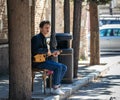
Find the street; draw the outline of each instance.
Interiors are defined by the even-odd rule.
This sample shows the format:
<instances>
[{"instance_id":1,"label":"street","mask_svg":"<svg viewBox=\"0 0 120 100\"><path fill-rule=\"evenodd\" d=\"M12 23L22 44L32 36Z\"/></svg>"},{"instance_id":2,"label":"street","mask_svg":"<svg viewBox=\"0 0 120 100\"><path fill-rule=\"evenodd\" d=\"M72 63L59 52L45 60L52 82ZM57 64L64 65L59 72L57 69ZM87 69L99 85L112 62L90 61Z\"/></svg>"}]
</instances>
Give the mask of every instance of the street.
<instances>
[{"instance_id":1,"label":"street","mask_svg":"<svg viewBox=\"0 0 120 100\"><path fill-rule=\"evenodd\" d=\"M107 74L101 77L100 77L89 84L81 88L70 97L69 96L68 100L120 100L120 62L119 62L115 64L114 64L107 73ZM113 59L110 60L113 61Z\"/></svg>"}]
</instances>

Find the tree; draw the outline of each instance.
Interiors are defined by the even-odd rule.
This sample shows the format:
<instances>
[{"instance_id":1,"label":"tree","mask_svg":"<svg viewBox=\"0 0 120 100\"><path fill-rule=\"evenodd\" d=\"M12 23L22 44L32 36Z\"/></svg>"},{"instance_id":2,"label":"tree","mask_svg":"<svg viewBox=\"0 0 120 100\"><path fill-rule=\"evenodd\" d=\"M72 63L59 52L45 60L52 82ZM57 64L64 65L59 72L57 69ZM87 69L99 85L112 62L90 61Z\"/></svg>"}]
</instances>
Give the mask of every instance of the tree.
<instances>
[{"instance_id":1,"label":"tree","mask_svg":"<svg viewBox=\"0 0 120 100\"><path fill-rule=\"evenodd\" d=\"M70 0L64 0L64 33L70 33ZM70 41L68 44L69 48L70 46Z\"/></svg>"},{"instance_id":2,"label":"tree","mask_svg":"<svg viewBox=\"0 0 120 100\"><path fill-rule=\"evenodd\" d=\"M35 5L36 1L34 0L32 0L31 13L31 35L34 36L35 34Z\"/></svg>"},{"instance_id":3,"label":"tree","mask_svg":"<svg viewBox=\"0 0 120 100\"><path fill-rule=\"evenodd\" d=\"M81 16L82 1L83 0L74 0L74 12L73 16L74 14L73 19L73 37L72 46L74 50L74 78L78 77L77 76L78 67L79 53L80 38L80 30Z\"/></svg>"},{"instance_id":4,"label":"tree","mask_svg":"<svg viewBox=\"0 0 120 100\"><path fill-rule=\"evenodd\" d=\"M82 9L81 20L82 18L81 25L81 32L80 36L81 34L80 39L80 59L84 60L88 60L88 43L87 39L88 29L88 12L87 8L88 10L88 6L84 1L82 5Z\"/></svg>"},{"instance_id":5,"label":"tree","mask_svg":"<svg viewBox=\"0 0 120 100\"><path fill-rule=\"evenodd\" d=\"M30 4L29 0L7 0L8 10L8 21L9 39L9 67L10 65L9 72L9 76L10 74L9 80L10 84L9 85L9 100L30 100L31 98L31 84L32 80L31 75L31 9L29 4Z\"/></svg>"},{"instance_id":6,"label":"tree","mask_svg":"<svg viewBox=\"0 0 120 100\"><path fill-rule=\"evenodd\" d=\"M64 0L64 33L70 33L70 0Z\"/></svg>"},{"instance_id":7,"label":"tree","mask_svg":"<svg viewBox=\"0 0 120 100\"><path fill-rule=\"evenodd\" d=\"M100 57L99 42L99 28L98 13L98 9L97 5L100 4L104 4L110 2L110 0L103 0L105 1L101 0L89 0L90 4L89 3L90 11L90 65L99 65L100 63Z\"/></svg>"},{"instance_id":8,"label":"tree","mask_svg":"<svg viewBox=\"0 0 120 100\"><path fill-rule=\"evenodd\" d=\"M99 48L99 26L98 17L98 13L97 4L96 3L91 1L89 7L90 5L90 65L99 65L100 63L100 56L99 51L100 53Z\"/></svg>"},{"instance_id":9,"label":"tree","mask_svg":"<svg viewBox=\"0 0 120 100\"><path fill-rule=\"evenodd\" d=\"M51 49L56 49L57 45L57 43L55 35L55 17L56 19L55 14L55 0L51 0L51 33L50 46Z\"/></svg>"}]
</instances>

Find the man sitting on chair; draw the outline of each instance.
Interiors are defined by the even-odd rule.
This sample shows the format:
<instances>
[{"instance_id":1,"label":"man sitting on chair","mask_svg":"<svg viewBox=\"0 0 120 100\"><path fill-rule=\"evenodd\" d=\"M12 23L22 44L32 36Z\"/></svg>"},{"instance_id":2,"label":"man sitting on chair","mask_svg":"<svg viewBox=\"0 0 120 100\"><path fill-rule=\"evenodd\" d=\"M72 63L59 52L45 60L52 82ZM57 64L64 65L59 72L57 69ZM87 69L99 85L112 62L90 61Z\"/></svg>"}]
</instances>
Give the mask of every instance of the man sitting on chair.
<instances>
[{"instance_id":1,"label":"man sitting on chair","mask_svg":"<svg viewBox=\"0 0 120 100\"><path fill-rule=\"evenodd\" d=\"M46 54L48 56L52 56L57 57L60 53L59 51L55 51L51 53L52 52L48 49L47 45L46 38L49 34L50 32L50 22L48 21L42 21L39 26L40 28L40 33L34 36L33 35L32 42L32 61L33 61L34 56L38 54ZM66 71L67 71L67 66L63 64L55 62L51 60L46 59L46 61L42 62L32 62L32 66L33 67L35 68L46 69L53 71L53 89L52 93L54 94L58 94L60 95L65 93L60 89L60 85L61 81L62 80L64 76Z\"/></svg>"}]
</instances>

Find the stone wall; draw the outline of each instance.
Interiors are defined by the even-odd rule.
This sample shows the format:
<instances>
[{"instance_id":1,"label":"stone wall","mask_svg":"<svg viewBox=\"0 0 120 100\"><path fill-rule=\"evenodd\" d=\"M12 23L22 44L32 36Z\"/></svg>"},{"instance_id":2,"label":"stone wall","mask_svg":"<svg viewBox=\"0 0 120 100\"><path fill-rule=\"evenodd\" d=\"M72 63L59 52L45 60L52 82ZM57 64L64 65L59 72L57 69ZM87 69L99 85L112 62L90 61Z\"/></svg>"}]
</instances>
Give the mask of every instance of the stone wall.
<instances>
[{"instance_id":1,"label":"stone wall","mask_svg":"<svg viewBox=\"0 0 120 100\"><path fill-rule=\"evenodd\" d=\"M63 5L64 7L63 3L64 4L63 0L56 0L56 32L59 33L63 33L64 29L64 20L63 13L64 15L63 8L64 10Z\"/></svg>"},{"instance_id":2,"label":"stone wall","mask_svg":"<svg viewBox=\"0 0 120 100\"><path fill-rule=\"evenodd\" d=\"M8 30L7 17L7 9L6 0L0 0L0 40L3 39L8 39Z\"/></svg>"},{"instance_id":3,"label":"stone wall","mask_svg":"<svg viewBox=\"0 0 120 100\"><path fill-rule=\"evenodd\" d=\"M39 23L43 20L47 20L51 21L51 0L35 0L35 14L34 19L35 17L34 31L35 29L34 33L36 34L39 33ZM62 33L64 30L64 15L63 17L64 11L63 12L64 7L63 9L64 0L56 0L56 32L58 33ZM8 39L8 30L7 15L7 9L6 0L0 0L0 1L4 1L4 6L0 6L3 7L1 8L5 10L2 11L2 17L0 17L2 23L1 27L2 25L2 31L0 31L0 39L4 39L2 38ZM69 19L71 19L71 23L70 28L71 26L71 33L72 31L72 27L73 11L73 4L71 1L70 9L71 13L70 11L71 18Z\"/></svg>"},{"instance_id":4,"label":"stone wall","mask_svg":"<svg viewBox=\"0 0 120 100\"><path fill-rule=\"evenodd\" d=\"M35 34L39 33L39 25L40 21L47 19L46 18L45 14L46 16L46 14L45 10L47 5L47 0L36 0L35 5Z\"/></svg>"},{"instance_id":5,"label":"stone wall","mask_svg":"<svg viewBox=\"0 0 120 100\"><path fill-rule=\"evenodd\" d=\"M51 21L51 0L36 0L36 4L35 11L36 15L35 13L35 34L39 33L39 25L40 21L44 20L48 20ZM56 33L63 33L64 31L64 13L63 9L64 11L63 5L64 7L64 0L56 0L56 28L55 26ZM70 20L71 18L70 23L70 31L72 32L73 17L73 2L70 2Z\"/></svg>"},{"instance_id":6,"label":"stone wall","mask_svg":"<svg viewBox=\"0 0 120 100\"><path fill-rule=\"evenodd\" d=\"M36 15L35 13L35 34L39 33L39 23L43 20L47 20L51 21L51 0L36 0L36 4L35 11ZM56 0L56 29L55 29L57 33L63 33L64 29L63 31L64 27L64 21L63 12L64 14L63 9L63 5L64 1L63 3L64 0Z\"/></svg>"}]
</instances>

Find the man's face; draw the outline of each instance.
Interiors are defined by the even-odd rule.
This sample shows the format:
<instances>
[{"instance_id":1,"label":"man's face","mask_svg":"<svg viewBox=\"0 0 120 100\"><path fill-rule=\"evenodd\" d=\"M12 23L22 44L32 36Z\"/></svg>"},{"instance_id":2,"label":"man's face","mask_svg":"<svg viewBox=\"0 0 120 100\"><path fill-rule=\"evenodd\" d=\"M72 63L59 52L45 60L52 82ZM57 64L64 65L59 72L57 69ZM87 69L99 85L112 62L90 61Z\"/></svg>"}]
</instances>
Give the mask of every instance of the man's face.
<instances>
[{"instance_id":1,"label":"man's face","mask_svg":"<svg viewBox=\"0 0 120 100\"><path fill-rule=\"evenodd\" d=\"M41 27L40 30L45 37L49 36L50 30L50 25L49 24L45 24L42 29Z\"/></svg>"}]
</instances>

